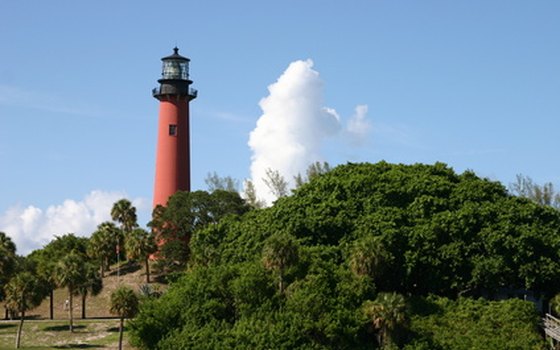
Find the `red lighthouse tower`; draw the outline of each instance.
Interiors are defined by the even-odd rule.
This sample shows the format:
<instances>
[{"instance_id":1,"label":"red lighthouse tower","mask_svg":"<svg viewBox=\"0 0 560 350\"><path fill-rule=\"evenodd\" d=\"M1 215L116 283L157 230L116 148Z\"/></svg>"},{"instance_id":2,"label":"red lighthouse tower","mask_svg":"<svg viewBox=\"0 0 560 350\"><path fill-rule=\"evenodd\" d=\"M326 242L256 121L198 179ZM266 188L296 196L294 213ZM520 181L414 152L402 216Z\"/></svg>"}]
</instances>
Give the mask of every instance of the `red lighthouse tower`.
<instances>
[{"instance_id":1,"label":"red lighthouse tower","mask_svg":"<svg viewBox=\"0 0 560 350\"><path fill-rule=\"evenodd\" d=\"M178 191L190 191L190 159L189 102L197 97L197 91L189 87L192 82L189 78L189 59L178 54L178 50L176 46L172 55L162 58L162 77L157 81L161 84L152 91L154 97L160 101L158 128L158 137L156 153L156 168L153 203L153 207L160 205L166 205L169 197Z\"/></svg>"}]
</instances>

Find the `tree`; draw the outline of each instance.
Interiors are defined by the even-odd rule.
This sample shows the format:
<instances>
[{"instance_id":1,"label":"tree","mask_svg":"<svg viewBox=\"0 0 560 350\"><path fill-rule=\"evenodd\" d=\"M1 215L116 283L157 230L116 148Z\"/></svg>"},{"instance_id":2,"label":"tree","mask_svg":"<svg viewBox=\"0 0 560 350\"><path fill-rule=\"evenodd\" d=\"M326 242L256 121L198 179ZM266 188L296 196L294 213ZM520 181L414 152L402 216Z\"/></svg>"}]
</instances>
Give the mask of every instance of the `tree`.
<instances>
[{"instance_id":1,"label":"tree","mask_svg":"<svg viewBox=\"0 0 560 350\"><path fill-rule=\"evenodd\" d=\"M288 195L288 183L278 170L275 170L268 168L265 173L267 175L262 179L267 187L268 187L271 193L277 198L284 197Z\"/></svg>"},{"instance_id":2,"label":"tree","mask_svg":"<svg viewBox=\"0 0 560 350\"><path fill-rule=\"evenodd\" d=\"M122 231L118 229L114 223L110 222L104 222L98 225L97 229L90 238L87 250L88 255L99 262L101 277L104 278L104 272L109 269L111 258L115 256L116 248L122 234Z\"/></svg>"},{"instance_id":3,"label":"tree","mask_svg":"<svg viewBox=\"0 0 560 350\"><path fill-rule=\"evenodd\" d=\"M41 286L38 279L29 272L21 272L14 276L5 287L6 297L6 305L11 311L20 313L20 321L17 332L15 348L20 348L21 335L26 311L27 311L36 307L41 303L45 295L44 290Z\"/></svg>"},{"instance_id":4,"label":"tree","mask_svg":"<svg viewBox=\"0 0 560 350\"><path fill-rule=\"evenodd\" d=\"M498 302L485 313L484 328L478 328L479 306L485 304L483 297L498 289L527 289L546 297L560 291L560 211L510 195L502 184L478 177L470 170L459 175L443 163L406 165L381 162L376 164L345 164L315 178L288 197L275 202L270 208L250 211L240 216L231 216L215 224L208 220L206 205L197 205L196 216L206 223L193 231L189 269L157 299L146 300L139 315L130 325L131 344L143 349L172 348L226 348L363 349L375 347L375 335L379 334L381 341L393 340L405 350L434 349L542 349L534 305L521 301L511 302L509 308ZM430 305L423 309L406 308L408 323L392 331L392 322L372 333L373 317L367 317L366 306L375 302L380 290L410 296L407 300L426 299L426 295L446 296L453 302L464 298L469 301L447 313L445 305ZM277 259L272 236L289 235L298 245L298 262L291 265ZM354 248L378 250L380 242L387 253L385 260L360 254L352 255ZM190 210L171 221L191 227ZM176 207L180 210L192 205L186 194ZM369 278L356 278L356 272L374 275L375 283ZM410 325L411 332L406 332L407 338L399 336Z\"/></svg>"},{"instance_id":5,"label":"tree","mask_svg":"<svg viewBox=\"0 0 560 350\"><path fill-rule=\"evenodd\" d=\"M79 289L84 283L86 273L84 261L86 256L75 251L72 251L60 260L56 266L55 273L57 284L61 287L66 287L68 291L69 309L68 308L69 316L69 326L70 332L73 332L73 296L79 292Z\"/></svg>"},{"instance_id":6,"label":"tree","mask_svg":"<svg viewBox=\"0 0 560 350\"><path fill-rule=\"evenodd\" d=\"M11 238L4 233L5 232L0 232L0 301L4 300L5 295L2 286L6 285L6 284L15 271L16 259L16 247ZM5 315L7 319L8 310L6 309Z\"/></svg>"},{"instance_id":7,"label":"tree","mask_svg":"<svg viewBox=\"0 0 560 350\"><path fill-rule=\"evenodd\" d=\"M85 256L88 243L88 239L84 237L78 237L71 233L61 236L55 236L55 239L51 241L42 249L33 251L27 258L27 260L32 261L36 264L37 273L45 285L50 289L49 304L50 318L54 319L54 290L57 284L56 279L56 266L59 261L70 252L74 251Z\"/></svg>"},{"instance_id":8,"label":"tree","mask_svg":"<svg viewBox=\"0 0 560 350\"><path fill-rule=\"evenodd\" d=\"M264 207L264 205L265 205L263 201L258 199L255 186L254 185L253 181L252 181L248 179L244 183L244 190L243 195L245 200L249 206L255 209L259 209Z\"/></svg>"},{"instance_id":9,"label":"tree","mask_svg":"<svg viewBox=\"0 0 560 350\"><path fill-rule=\"evenodd\" d=\"M328 162L321 162L317 161L310 164L306 170L305 177L298 173L294 178L295 184L297 189L306 183L309 182L318 176L326 173L330 171L331 167Z\"/></svg>"},{"instance_id":10,"label":"tree","mask_svg":"<svg viewBox=\"0 0 560 350\"><path fill-rule=\"evenodd\" d=\"M157 257L156 266L160 271L169 272L176 272L184 269L189 258L189 252L188 245L194 232L212 224L216 224L223 218L230 215L240 215L248 211L248 207L238 193L220 190L209 193L204 191L184 192L178 192L170 197L166 207L159 206L154 209L151 222L147 225L155 232L159 247Z\"/></svg>"},{"instance_id":11,"label":"tree","mask_svg":"<svg viewBox=\"0 0 560 350\"><path fill-rule=\"evenodd\" d=\"M550 305L552 310L556 316L560 316L560 293L558 294L556 294L549 302Z\"/></svg>"},{"instance_id":12,"label":"tree","mask_svg":"<svg viewBox=\"0 0 560 350\"><path fill-rule=\"evenodd\" d=\"M93 264L89 263L85 263L84 272L83 278L81 282L77 287L77 292L82 298L82 319L86 319L86 299L88 295L95 296L99 294L103 288L103 280L99 274L98 270Z\"/></svg>"},{"instance_id":13,"label":"tree","mask_svg":"<svg viewBox=\"0 0 560 350\"><path fill-rule=\"evenodd\" d=\"M350 254L349 262L350 268L355 275L362 276L368 276L375 279L380 276L388 263L391 262L392 258L383 243L380 236L369 235L364 238L354 241Z\"/></svg>"},{"instance_id":14,"label":"tree","mask_svg":"<svg viewBox=\"0 0 560 350\"><path fill-rule=\"evenodd\" d=\"M127 259L134 260L143 260L145 265L146 273L146 283L150 283L150 276L149 259L150 255L157 251L157 247L154 236L143 229L137 228L132 231L127 240L125 244L126 244Z\"/></svg>"},{"instance_id":15,"label":"tree","mask_svg":"<svg viewBox=\"0 0 560 350\"><path fill-rule=\"evenodd\" d=\"M364 315L369 319L374 328L378 330L377 339L380 346L384 347L393 342L393 337L394 331L406 321L406 303L404 298L402 295L395 293L380 293L374 301L366 301L363 306Z\"/></svg>"},{"instance_id":16,"label":"tree","mask_svg":"<svg viewBox=\"0 0 560 350\"><path fill-rule=\"evenodd\" d=\"M115 221L121 224L121 228L125 236L129 234L132 230L138 226L137 222L137 218L136 209L129 200L125 199L121 199L114 204L111 210L111 218Z\"/></svg>"},{"instance_id":17,"label":"tree","mask_svg":"<svg viewBox=\"0 0 560 350\"><path fill-rule=\"evenodd\" d=\"M119 334L119 350L123 349L122 348L122 344L124 327L124 319L133 317L137 314L139 307L138 297L136 295L133 290L125 286L121 286L111 294L111 299L110 312L117 315L120 319Z\"/></svg>"},{"instance_id":18,"label":"tree","mask_svg":"<svg viewBox=\"0 0 560 350\"><path fill-rule=\"evenodd\" d=\"M529 176L525 176L521 174L517 174L515 183L510 184L509 189L512 193L520 197L527 198L539 204L551 206L557 209L560 209L560 194L554 189L554 185L550 182L548 182L543 185L536 184Z\"/></svg>"},{"instance_id":19,"label":"tree","mask_svg":"<svg viewBox=\"0 0 560 350\"><path fill-rule=\"evenodd\" d=\"M276 272L278 276L278 285L280 294L284 294L284 275L287 268L297 263L299 256L298 244L293 236L286 234L275 234L270 237L264 244L262 255L262 263L265 268Z\"/></svg>"},{"instance_id":20,"label":"tree","mask_svg":"<svg viewBox=\"0 0 560 350\"><path fill-rule=\"evenodd\" d=\"M239 185L239 181L229 176L221 177L215 172L211 173L208 173L205 179L205 182L208 187L208 192L212 193L217 190L222 190L232 192L238 192Z\"/></svg>"}]
</instances>

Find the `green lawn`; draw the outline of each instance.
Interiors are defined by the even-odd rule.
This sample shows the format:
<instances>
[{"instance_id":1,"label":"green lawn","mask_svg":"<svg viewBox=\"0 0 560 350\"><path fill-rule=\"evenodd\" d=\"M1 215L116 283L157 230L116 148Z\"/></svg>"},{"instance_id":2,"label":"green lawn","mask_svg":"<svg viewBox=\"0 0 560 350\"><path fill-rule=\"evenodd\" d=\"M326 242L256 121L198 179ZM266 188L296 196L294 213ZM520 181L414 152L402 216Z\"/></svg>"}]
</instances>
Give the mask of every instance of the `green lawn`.
<instances>
[{"instance_id":1,"label":"green lawn","mask_svg":"<svg viewBox=\"0 0 560 350\"><path fill-rule=\"evenodd\" d=\"M97 320L75 320L75 333L69 333L67 320L53 321L31 320L25 320L23 329L20 349L118 349L118 327L119 321L115 319ZM0 323L0 349L14 349L17 329L19 321L0 322ZM125 329L123 349L134 349L127 344L127 334Z\"/></svg>"}]
</instances>

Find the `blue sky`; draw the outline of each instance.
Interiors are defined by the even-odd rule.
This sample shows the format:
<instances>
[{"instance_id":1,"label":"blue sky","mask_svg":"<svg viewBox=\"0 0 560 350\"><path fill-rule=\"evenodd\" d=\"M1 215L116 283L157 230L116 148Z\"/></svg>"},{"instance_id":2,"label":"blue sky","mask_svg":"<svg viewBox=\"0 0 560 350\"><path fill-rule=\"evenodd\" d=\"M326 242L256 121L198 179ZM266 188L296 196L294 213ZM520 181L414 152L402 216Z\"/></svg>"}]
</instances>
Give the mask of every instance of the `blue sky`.
<instances>
[{"instance_id":1,"label":"blue sky","mask_svg":"<svg viewBox=\"0 0 560 350\"><path fill-rule=\"evenodd\" d=\"M250 178L253 150L248 145L250 135L265 112L259 102L274 95L268 87L276 83L294 93L291 84L279 84L281 75L292 83L305 76L290 77L290 64L312 62L301 69L317 74L319 85L306 85L317 89L317 104L332 109L341 131L319 139L313 155L334 165L354 161L413 163L446 162L458 172L468 169L508 185L520 172L541 183L550 181L560 186L560 163L556 161L560 111L560 1L349 1L169 1L2 1L0 10L0 229L13 237L21 254L43 245L52 235L71 230L86 236L108 215L107 203L124 195L137 203L142 225L148 220L153 186L158 101L150 97L161 71L160 58L169 54L176 44L191 61L191 77L200 96L191 104L192 188L205 189L204 179L209 171L239 179ZM366 106L362 139L357 145L348 131L358 106ZM280 110L274 110L272 122L285 123ZM323 125L310 123L307 136ZM284 145L274 145L281 153Z\"/></svg>"}]
</instances>

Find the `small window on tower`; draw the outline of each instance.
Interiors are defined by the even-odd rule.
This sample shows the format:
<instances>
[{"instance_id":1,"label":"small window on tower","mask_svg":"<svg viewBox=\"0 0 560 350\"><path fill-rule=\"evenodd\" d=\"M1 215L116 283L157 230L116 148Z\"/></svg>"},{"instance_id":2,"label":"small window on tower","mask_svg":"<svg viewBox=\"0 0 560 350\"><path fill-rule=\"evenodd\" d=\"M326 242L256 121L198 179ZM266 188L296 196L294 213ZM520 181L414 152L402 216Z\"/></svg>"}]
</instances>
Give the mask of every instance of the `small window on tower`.
<instances>
[{"instance_id":1,"label":"small window on tower","mask_svg":"<svg viewBox=\"0 0 560 350\"><path fill-rule=\"evenodd\" d=\"M173 124L170 124L169 127L169 135L172 136L176 136L177 134L177 125Z\"/></svg>"}]
</instances>

